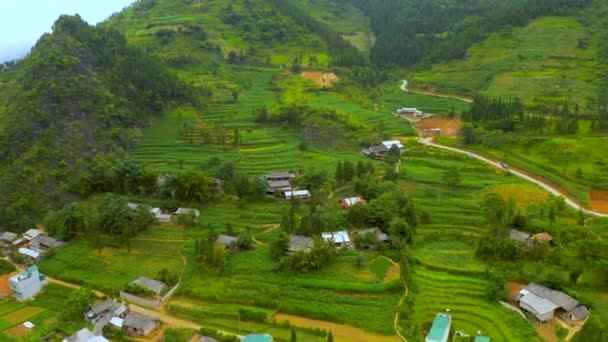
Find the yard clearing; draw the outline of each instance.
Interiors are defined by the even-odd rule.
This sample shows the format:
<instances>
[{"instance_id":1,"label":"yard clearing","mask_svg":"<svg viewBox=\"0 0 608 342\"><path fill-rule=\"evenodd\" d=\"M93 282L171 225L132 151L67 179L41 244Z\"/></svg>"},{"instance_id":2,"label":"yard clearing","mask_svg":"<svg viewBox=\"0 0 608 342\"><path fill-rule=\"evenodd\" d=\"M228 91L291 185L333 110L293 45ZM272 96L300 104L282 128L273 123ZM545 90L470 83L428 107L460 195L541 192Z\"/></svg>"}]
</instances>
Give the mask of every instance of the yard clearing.
<instances>
[{"instance_id":1,"label":"yard clearing","mask_svg":"<svg viewBox=\"0 0 608 342\"><path fill-rule=\"evenodd\" d=\"M12 293L11 292L9 284L9 278L13 276L14 275L18 274L18 272L12 272L14 273L7 274L0 276L0 297L4 297L8 296Z\"/></svg>"},{"instance_id":2,"label":"yard clearing","mask_svg":"<svg viewBox=\"0 0 608 342\"><path fill-rule=\"evenodd\" d=\"M25 307L9 314L2 318L6 320L13 324L17 324L21 323L34 316L46 310L38 307Z\"/></svg>"},{"instance_id":3,"label":"yard clearing","mask_svg":"<svg viewBox=\"0 0 608 342\"><path fill-rule=\"evenodd\" d=\"M334 83L339 81L339 77L334 73L328 73L316 72L306 71L301 73L301 76L309 80L322 87L332 87Z\"/></svg>"},{"instance_id":4,"label":"yard clearing","mask_svg":"<svg viewBox=\"0 0 608 342\"><path fill-rule=\"evenodd\" d=\"M452 119L436 116L424 119L417 124L418 128L422 133L424 137L444 136L449 137L458 137L460 132L461 126L461 119L458 117L450 118ZM435 132L434 129L439 129L439 132Z\"/></svg>"},{"instance_id":5,"label":"yard clearing","mask_svg":"<svg viewBox=\"0 0 608 342\"><path fill-rule=\"evenodd\" d=\"M520 209L524 209L530 205L544 203L550 199L550 195L541 188L533 184L525 183L515 183L511 184L503 184L495 186L486 191L483 195L491 193L495 193L500 195L507 200L513 199L517 204Z\"/></svg>"},{"instance_id":6,"label":"yard clearing","mask_svg":"<svg viewBox=\"0 0 608 342\"><path fill-rule=\"evenodd\" d=\"M592 210L603 213L608 213L608 191L598 190L592 190L589 192L590 204Z\"/></svg>"},{"instance_id":7,"label":"yard clearing","mask_svg":"<svg viewBox=\"0 0 608 342\"><path fill-rule=\"evenodd\" d=\"M14 337L23 337L29 335L31 332L31 330L26 328L21 324L18 325L5 331L9 336Z\"/></svg>"},{"instance_id":8,"label":"yard clearing","mask_svg":"<svg viewBox=\"0 0 608 342\"><path fill-rule=\"evenodd\" d=\"M335 341L340 342L367 342L371 341L380 342L401 342L398 336L390 336L370 333L358 328L352 326L324 321L305 318L293 315L283 314L277 314L275 317L276 321L280 323L287 321L296 326L306 328L313 328L332 331Z\"/></svg>"}]
</instances>

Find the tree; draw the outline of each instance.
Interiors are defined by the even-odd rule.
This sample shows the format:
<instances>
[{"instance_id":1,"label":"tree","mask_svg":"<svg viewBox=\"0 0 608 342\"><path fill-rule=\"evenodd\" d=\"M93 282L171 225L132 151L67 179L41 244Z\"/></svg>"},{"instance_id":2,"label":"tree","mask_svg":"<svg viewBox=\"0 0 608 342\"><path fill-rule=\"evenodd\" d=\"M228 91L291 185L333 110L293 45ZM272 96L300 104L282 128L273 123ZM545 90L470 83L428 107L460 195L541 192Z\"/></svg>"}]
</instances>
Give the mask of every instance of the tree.
<instances>
[{"instance_id":1,"label":"tree","mask_svg":"<svg viewBox=\"0 0 608 342\"><path fill-rule=\"evenodd\" d=\"M346 182L350 182L354 176L355 175L355 171L352 162L348 161L345 161L343 165L343 180Z\"/></svg>"},{"instance_id":2,"label":"tree","mask_svg":"<svg viewBox=\"0 0 608 342\"><path fill-rule=\"evenodd\" d=\"M247 176L242 174L239 174L236 179L235 184L235 188L237 196L241 199L250 194L250 184L249 180Z\"/></svg>"},{"instance_id":3,"label":"tree","mask_svg":"<svg viewBox=\"0 0 608 342\"><path fill-rule=\"evenodd\" d=\"M461 177L460 172L458 169L454 168L447 169L449 170L444 171L442 178L443 182L452 187L455 187L461 184Z\"/></svg>"},{"instance_id":4,"label":"tree","mask_svg":"<svg viewBox=\"0 0 608 342\"><path fill-rule=\"evenodd\" d=\"M357 177L360 178L364 177L365 175L368 171L364 162L363 161L359 161L357 162L356 173Z\"/></svg>"},{"instance_id":5,"label":"tree","mask_svg":"<svg viewBox=\"0 0 608 342\"><path fill-rule=\"evenodd\" d=\"M210 187L211 181L207 175L201 172L192 170L188 170L180 173L176 176L173 186L172 193L174 197L181 201L188 202L197 202L204 203L211 197L211 189Z\"/></svg>"},{"instance_id":6,"label":"tree","mask_svg":"<svg viewBox=\"0 0 608 342\"><path fill-rule=\"evenodd\" d=\"M585 224L585 215L581 207L579 207L578 215L577 220L577 224L580 226L584 226Z\"/></svg>"},{"instance_id":7,"label":"tree","mask_svg":"<svg viewBox=\"0 0 608 342\"><path fill-rule=\"evenodd\" d=\"M371 219L371 215L369 210L368 210L367 206L361 203L357 203L350 207L347 213L346 220L351 224L356 227L361 227Z\"/></svg>"},{"instance_id":8,"label":"tree","mask_svg":"<svg viewBox=\"0 0 608 342\"><path fill-rule=\"evenodd\" d=\"M292 327L291 332L290 342L297 342L297 340L296 331L294 327Z\"/></svg>"},{"instance_id":9,"label":"tree","mask_svg":"<svg viewBox=\"0 0 608 342\"><path fill-rule=\"evenodd\" d=\"M410 284L411 282L411 258L409 250L407 247L403 247L401 251L401 256L399 265L400 267L400 276L403 282L406 286Z\"/></svg>"},{"instance_id":10,"label":"tree","mask_svg":"<svg viewBox=\"0 0 608 342\"><path fill-rule=\"evenodd\" d=\"M77 203L72 203L66 205L60 210L49 215L44 219L44 224L50 234L62 240L71 240L77 233L82 231L84 227L84 219L79 206Z\"/></svg>"},{"instance_id":11,"label":"tree","mask_svg":"<svg viewBox=\"0 0 608 342\"><path fill-rule=\"evenodd\" d=\"M232 91L233 103L237 103L239 98L239 91L237 89L233 89Z\"/></svg>"},{"instance_id":12,"label":"tree","mask_svg":"<svg viewBox=\"0 0 608 342\"><path fill-rule=\"evenodd\" d=\"M136 232L141 232L146 230L156 222L156 218L150 211L150 207L144 205L140 205L130 216L130 223L134 228Z\"/></svg>"},{"instance_id":13,"label":"tree","mask_svg":"<svg viewBox=\"0 0 608 342\"><path fill-rule=\"evenodd\" d=\"M404 220L400 218L394 218L390 224L389 230L392 241L396 242L397 246L403 243L409 244L412 241L414 233L412 227Z\"/></svg>"},{"instance_id":14,"label":"tree","mask_svg":"<svg viewBox=\"0 0 608 342\"><path fill-rule=\"evenodd\" d=\"M334 342L334 340L333 335L331 331L330 330L327 338L327 342Z\"/></svg>"},{"instance_id":15,"label":"tree","mask_svg":"<svg viewBox=\"0 0 608 342\"><path fill-rule=\"evenodd\" d=\"M233 227L231 223L229 222L227 222L226 225L226 234L229 236L234 236L235 232Z\"/></svg>"},{"instance_id":16,"label":"tree","mask_svg":"<svg viewBox=\"0 0 608 342\"><path fill-rule=\"evenodd\" d=\"M335 178L336 182L341 183L344 181L344 170L342 161L338 161L337 166L336 164Z\"/></svg>"},{"instance_id":17,"label":"tree","mask_svg":"<svg viewBox=\"0 0 608 342\"><path fill-rule=\"evenodd\" d=\"M95 299L95 295L93 291L86 287L82 287L82 288L74 290L69 296L66 303L62 306L63 308L61 312L60 320L64 322L80 322L82 319L82 313L86 311L89 306L93 303Z\"/></svg>"},{"instance_id":18,"label":"tree","mask_svg":"<svg viewBox=\"0 0 608 342\"><path fill-rule=\"evenodd\" d=\"M492 236L495 237L500 235L500 231L504 228L507 217L507 204L503 197L498 194L492 193L484 196L481 206L484 213L486 217L486 221L492 229Z\"/></svg>"},{"instance_id":19,"label":"tree","mask_svg":"<svg viewBox=\"0 0 608 342\"><path fill-rule=\"evenodd\" d=\"M552 226L556 219L556 215L554 206L552 205L550 205L549 209L548 214L547 216L550 222L550 226L551 224Z\"/></svg>"},{"instance_id":20,"label":"tree","mask_svg":"<svg viewBox=\"0 0 608 342\"><path fill-rule=\"evenodd\" d=\"M289 236L286 231L282 230L279 235L274 241L273 240L270 246L271 258L275 261L277 261L284 257L289 245Z\"/></svg>"},{"instance_id":21,"label":"tree","mask_svg":"<svg viewBox=\"0 0 608 342\"><path fill-rule=\"evenodd\" d=\"M251 184L251 191L253 195L261 197L265 196L268 188L268 183L265 177L260 177L258 176L253 178L253 180Z\"/></svg>"},{"instance_id":22,"label":"tree","mask_svg":"<svg viewBox=\"0 0 608 342\"><path fill-rule=\"evenodd\" d=\"M129 218L131 214L129 207L127 206L128 200L124 197L112 194L107 194L100 205L97 207L100 215L100 222L102 231L113 236L121 236L128 230L129 222Z\"/></svg>"},{"instance_id":23,"label":"tree","mask_svg":"<svg viewBox=\"0 0 608 342\"><path fill-rule=\"evenodd\" d=\"M241 234L238 237L237 243L238 247L245 250L250 249L252 248L253 244L253 239L250 233L246 232Z\"/></svg>"}]
</instances>

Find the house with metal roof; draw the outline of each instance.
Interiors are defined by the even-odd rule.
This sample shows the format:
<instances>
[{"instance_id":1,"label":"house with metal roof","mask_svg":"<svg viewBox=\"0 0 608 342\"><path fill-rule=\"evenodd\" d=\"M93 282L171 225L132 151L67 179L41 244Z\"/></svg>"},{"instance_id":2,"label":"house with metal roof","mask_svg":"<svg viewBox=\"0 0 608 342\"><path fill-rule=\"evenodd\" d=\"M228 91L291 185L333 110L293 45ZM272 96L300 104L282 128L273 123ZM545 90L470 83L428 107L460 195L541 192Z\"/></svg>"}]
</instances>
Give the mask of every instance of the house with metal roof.
<instances>
[{"instance_id":1,"label":"house with metal roof","mask_svg":"<svg viewBox=\"0 0 608 342\"><path fill-rule=\"evenodd\" d=\"M347 231L340 231L336 232L326 232L322 233L322 238L326 241L330 241L335 244L336 247L340 249L349 247L351 242L350 239L349 235Z\"/></svg>"},{"instance_id":2,"label":"house with metal roof","mask_svg":"<svg viewBox=\"0 0 608 342\"><path fill-rule=\"evenodd\" d=\"M512 240L523 243L527 243L529 240L531 236L531 234L529 233L513 229L509 229L509 238Z\"/></svg>"},{"instance_id":3,"label":"house with metal roof","mask_svg":"<svg viewBox=\"0 0 608 342\"><path fill-rule=\"evenodd\" d=\"M117 302L112 299L107 299L104 301L96 304L89 307L85 314L85 319L92 322L96 322L103 318L107 319L112 318L126 314L127 309L125 305Z\"/></svg>"},{"instance_id":4,"label":"house with metal roof","mask_svg":"<svg viewBox=\"0 0 608 342\"><path fill-rule=\"evenodd\" d=\"M12 243L18 236L18 234L11 232L6 231L8 232L3 232L0 236L0 240L1 240L7 243Z\"/></svg>"},{"instance_id":5,"label":"house with metal roof","mask_svg":"<svg viewBox=\"0 0 608 342\"><path fill-rule=\"evenodd\" d=\"M539 321L544 322L553 318L556 309L561 316L574 320L585 319L589 314L588 309L584 306L580 304L577 300L562 292L554 290L536 283L530 283L527 287L521 290L519 300L520 306L525 310L534 314Z\"/></svg>"},{"instance_id":6,"label":"house with metal roof","mask_svg":"<svg viewBox=\"0 0 608 342\"><path fill-rule=\"evenodd\" d=\"M63 340L63 342L109 342L109 340L102 336L98 335L96 335L87 328L84 328L74 334Z\"/></svg>"},{"instance_id":7,"label":"house with metal roof","mask_svg":"<svg viewBox=\"0 0 608 342\"><path fill-rule=\"evenodd\" d=\"M223 235L219 235L216 240L216 243L219 244L223 245L226 249L234 249L238 248L238 238L233 236Z\"/></svg>"},{"instance_id":8,"label":"house with metal roof","mask_svg":"<svg viewBox=\"0 0 608 342\"><path fill-rule=\"evenodd\" d=\"M128 335L133 336L148 336L152 332L159 326L160 322L159 318L153 317L141 317L128 314L125 318L122 324L123 331Z\"/></svg>"},{"instance_id":9,"label":"house with metal roof","mask_svg":"<svg viewBox=\"0 0 608 342\"><path fill-rule=\"evenodd\" d=\"M483 336L478 333L479 334L475 336L474 341L475 342L489 342L491 341L489 337L485 336Z\"/></svg>"},{"instance_id":10,"label":"house with metal roof","mask_svg":"<svg viewBox=\"0 0 608 342\"><path fill-rule=\"evenodd\" d=\"M167 286L166 284L160 281L144 277L139 277L138 279L133 282L133 284L138 285L147 289L153 292L157 295L160 295Z\"/></svg>"},{"instance_id":11,"label":"house with metal roof","mask_svg":"<svg viewBox=\"0 0 608 342\"><path fill-rule=\"evenodd\" d=\"M175 215L192 215L196 218L199 218L200 216L200 211L196 209L190 208L183 208L179 207L175 213Z\"/></svg>"},{"instance_id":12,"label":"house with metal roof","mask_svg":"<svg viewBox=\"0 0 608 342\"><path fill-rule=\"evenodd\" d=\"M428 334L425 339L425 342L447 342L450 334L451 324L451 315L448 313L438 313L435 318L431 327Z\"/></svg>"},{"instance_id":13,"label":"house with metal roof","mask_svg":"<svg viewBox=\"0 0 608 342\"><path fill-rule=\"evenodd\" d=\"M341 198L340 201L341 204L344 209L350 208L351 207L358 203L366 204L365 203L365 199L361 196L355 196L353 197Z\"/></svg>"},{"instance_id":14,"label":"house with metal roof","mask_svg":"<svg viewBox=\"0 0 608 342\"><path fill-rule=\"evenodd\" d=\"M40 230L36 229L30 229L23 234L23 238L29 241L30 241L42 233Z\"/></svg>"},{"instance_id":15,"label":"house with metal roof","mask_svg":"<svg viewBox=\"0 0 608 342\"><path fill-rule=\"evenodd\" d=\"M309 190L297 190L293 191L284 191L284 193L285 199L289 200L293 198L297 199L304 200L308 199L310 197L310 193Z\"/></svg>"},{"instance_id":16,"label":"house with metal roof","mask_svg":"<svg viewBox=\"0 0 608 342\"><path fill-rule=\"evenodd\" d=\"M287 254L292 254L299 251L302 251L307 253L311 251L311 250L314 245L313 239L309 237L297 235L289 235L289 242L287 252Z\"/></svg>"},{"instance_id":17,"label":"house with metal roof","mask_svg":"<svg viewBox=\"0 0 608 342\"><path fill-rule=\"evenodd\" d=\"M396 140L392 140L388 141L383 141L381 144L383 145L389 150L394 146L398 148L400 151L404 149L405 147L400 141Z\"/></svg>"}]
</instances>

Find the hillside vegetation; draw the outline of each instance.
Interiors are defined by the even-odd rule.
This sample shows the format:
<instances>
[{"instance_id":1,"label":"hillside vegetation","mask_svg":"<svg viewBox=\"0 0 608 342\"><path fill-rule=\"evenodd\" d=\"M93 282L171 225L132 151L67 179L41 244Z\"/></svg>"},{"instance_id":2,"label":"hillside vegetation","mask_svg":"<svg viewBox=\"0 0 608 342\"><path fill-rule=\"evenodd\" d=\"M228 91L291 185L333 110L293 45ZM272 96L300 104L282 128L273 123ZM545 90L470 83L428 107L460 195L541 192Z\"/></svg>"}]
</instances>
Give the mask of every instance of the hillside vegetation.
<instances>
[{"instance_id":1,"label":"hillside vegetation","mask_svg":"<svg viewBox=\"0 0 608 342\"><path fill-rule=\"evenodd\" d=\"M155 114L163 110L167 101L195 98L190 88L169 72L159 62L127 44L124 38L115 30L91 27L79 17L63 16L55 23L53 33L44 35L38 42L30 54L7 72L10 78L0 105L2 124L0 134L0 222L16 226L30 226L50 209L60 204L74 194L82 193L79 182L80 176L85 173L97 155L116 152L133 146L137 132L135 128L145 123Z\"/></svg>"}]
</instances>

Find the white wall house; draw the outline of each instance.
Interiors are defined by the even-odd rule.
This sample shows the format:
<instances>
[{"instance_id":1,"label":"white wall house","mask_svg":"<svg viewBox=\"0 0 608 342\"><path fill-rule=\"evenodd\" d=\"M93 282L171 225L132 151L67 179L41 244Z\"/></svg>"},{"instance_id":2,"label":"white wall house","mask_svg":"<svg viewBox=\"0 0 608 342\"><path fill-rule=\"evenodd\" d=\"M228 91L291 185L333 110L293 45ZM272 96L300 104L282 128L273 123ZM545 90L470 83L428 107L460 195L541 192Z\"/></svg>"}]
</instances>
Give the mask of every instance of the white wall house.
<instances>
[{"instance_id":1,"label":"white wall house","mask_svg":"<svg viewBox=\"0 0 608 342\"><path fill-rule=\"evenodd\" d=\"M38 269L35 265L30 267L20 274L14 276L9 279L9 283L11 290L16 298L19 300L27 300L33 297L41 291L43 287L46 282L44 276L40 274Z\"/></svg>"}]
</instances>

